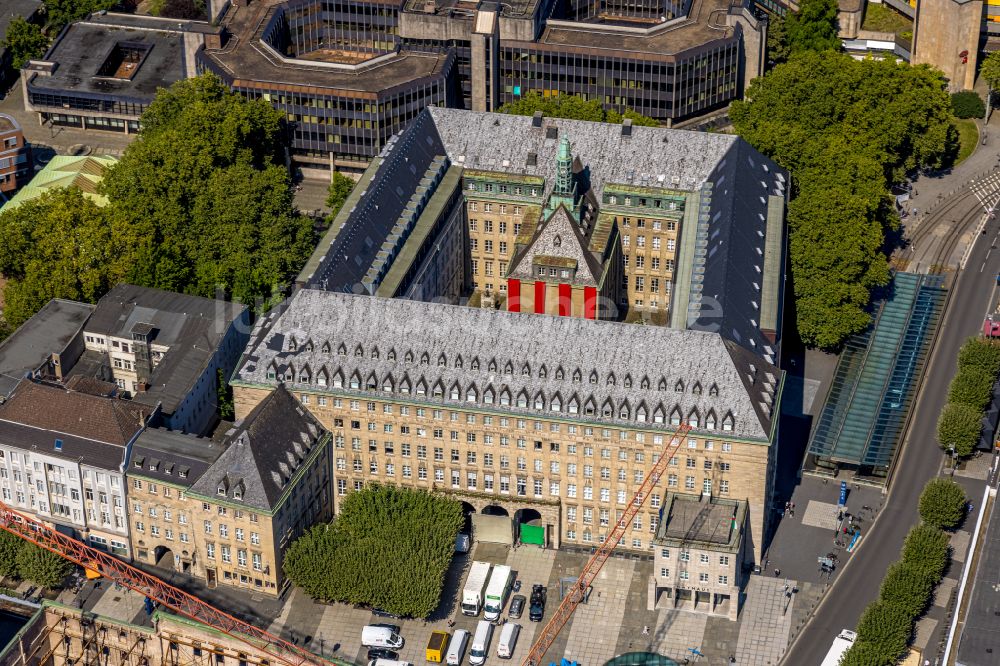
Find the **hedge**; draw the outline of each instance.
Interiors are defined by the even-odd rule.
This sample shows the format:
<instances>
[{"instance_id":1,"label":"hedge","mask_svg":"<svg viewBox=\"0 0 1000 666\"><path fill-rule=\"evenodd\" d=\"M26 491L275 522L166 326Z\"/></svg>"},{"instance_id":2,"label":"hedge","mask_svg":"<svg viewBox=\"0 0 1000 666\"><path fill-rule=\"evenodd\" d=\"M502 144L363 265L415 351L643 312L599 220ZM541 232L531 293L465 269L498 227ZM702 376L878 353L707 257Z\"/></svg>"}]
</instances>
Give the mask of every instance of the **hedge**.
<instances>
[{"instance_id":1,"label":"hedge","mask_svg":"<svg viewBox=\"0 0 1000 666\"><path fill-rule=\"evenodd\" d=\"M324 601L337 601L368 606L399 616L425 618L438 607L447 570L454 552L455 538L465 519L460 502L423 491L371 484L362 490L348 494L342 504L340 513L330 525L315 526L291 545L285 556L284 569L289 578L314 598Z\"/></svg>"}]
</instances>

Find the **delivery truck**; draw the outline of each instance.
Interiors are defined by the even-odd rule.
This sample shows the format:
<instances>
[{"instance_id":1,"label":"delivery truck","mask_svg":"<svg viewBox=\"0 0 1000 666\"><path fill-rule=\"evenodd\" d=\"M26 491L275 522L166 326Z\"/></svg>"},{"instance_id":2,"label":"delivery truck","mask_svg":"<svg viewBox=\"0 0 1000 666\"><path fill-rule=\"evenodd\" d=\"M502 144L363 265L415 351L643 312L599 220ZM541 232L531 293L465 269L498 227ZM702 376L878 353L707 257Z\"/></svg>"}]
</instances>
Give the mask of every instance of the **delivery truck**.
<instances>
[{"instance_id":1,"label":"delivery truck","mask_svg":"<svg viewBox=\"0 0 1000 666\"><path fill-rule=\"evenodd\" d=\"M464 587L461 607L463 615L478 616L483 606L485 590L491 566L489 563L476 561L472 564Z\"/></svg>"},{"instance_id":2,"label":"delivery truck","mask_svg":"<svg viewBox=\"0 0 1000 666\"><path fill-rule=\"evenodd\" d=\"M843 656L851 647L855 641L857 636L855 632L844 628L839 634L834 641L821 666L838 666Z\"/></svg>"},{"instance_id":3,"label":"delivery truck","mask_svg":"<svg viewBox=\"0 0 1000 666\"><path fill-rule=\"evenodd\" d=\"M444 660L450 636L446 631L432 631L426 649L426 661L434 663L440 663Z\"/></svg>"},{"instance_id":4,"label":"delivery truck","mask_svg":"<svg viewBox=\"0 0 1000 666\"><path fill-rule=\"evenodd\" d=\"M505 604L513 579L511 567L506 565L498 565L493 568L487 588L484 609L484 619L493 621L499 618Z\"/></svg>"}]
</instances>

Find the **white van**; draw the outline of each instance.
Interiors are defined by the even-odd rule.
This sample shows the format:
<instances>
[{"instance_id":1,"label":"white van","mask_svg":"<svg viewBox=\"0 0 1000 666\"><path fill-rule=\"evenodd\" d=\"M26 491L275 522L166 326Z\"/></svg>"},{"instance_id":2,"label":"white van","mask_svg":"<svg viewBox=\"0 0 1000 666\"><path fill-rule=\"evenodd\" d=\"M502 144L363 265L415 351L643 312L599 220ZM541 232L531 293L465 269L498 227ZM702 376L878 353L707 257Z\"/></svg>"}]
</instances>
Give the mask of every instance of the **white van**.
<instances>
[{"instance_id":1,"label":"white van","mask_svg":"<svg viewBox=\"0 0 1000 666\"><path fill-rule=\"evenodd\" d=\"M385 659L376 659L368 661L368 666L413 666L411 663L403 661Z\"/></svg>"},{"instance_id":2,"label":"white van","mask_svg":"<svg viewBox=\"0 0 1000 666\"><path fill-rule=\"evenodd\" d=\"M468 662L474 666L479 666L485 662L493 630L493 626L491 622L484 620L480 620L473 638Z\"/></svg>"},{"instance_id":3,"label":"white van","mask_svg":"<svg viewBox=\"0 0 1000 666\"><path fill-rule=\"evenodd\" d=\"M504 659L510 659L514 651L521 627L518 623L505 623L502 628L496 652L498 657Z\"/></svg>"},{"instance_id":4,"label":"white van","mask_svg":"<svg viewBox=\"0 0 1000 666\"><path fill-rule=\"evenodd\" d=\"M402 648L404 643L403 638L388 627L382 626L368 625L363 627L361 638L362 645L366 647L387 648L394 650Z\"/></svg>"},{"instance_id":5,"label":"white van","mask_svg":"<svg viewBox=\"0 0 1000 666\"><path fill-rule=\"evenodd\" d=\"M465 630L459 629L454 632L446 654L446 664L449 666L459 666L463 658L466 646L469 639L469 632Z\"/></svg>"}]
</instances>

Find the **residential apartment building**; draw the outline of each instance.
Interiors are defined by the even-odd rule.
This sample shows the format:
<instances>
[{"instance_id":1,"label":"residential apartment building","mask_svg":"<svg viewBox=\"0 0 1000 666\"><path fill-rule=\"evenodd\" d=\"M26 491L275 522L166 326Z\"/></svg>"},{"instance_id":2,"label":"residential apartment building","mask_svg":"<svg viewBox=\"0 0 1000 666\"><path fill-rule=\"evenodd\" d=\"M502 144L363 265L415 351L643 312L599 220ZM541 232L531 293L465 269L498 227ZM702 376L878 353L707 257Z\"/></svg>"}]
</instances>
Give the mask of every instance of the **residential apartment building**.
<instances>
[{"instance_id":1,"label":"residential apartment building","mask_svg":"<svg viewBox=\"0 0 1000 666\"><path fill-rule=\"evenodd\" d=\"M120 283L103 297L83 328L85 351L70 373L68 380L82 377L113 383L120 393L138 403L158 410L158 422L165 427L186 432L203 433L216 421L218 372L229 377L249 335L249 310L241 304Z\"/></svg>"},{"instance_id":2,"label":"residential apartment building","mask_svg":"<svg viewBox=\"0 0 1000 666\"><path fill-rule=\"evenodd\" d=\"M370 166L300 276L298 286L430 301L460 302L464 295L511 311L602 319L642 320L672 327L718 331L773 363L778 359L785 258L784 216L787 199L787 174L737 136L581 121L431 108L418 117ZM399 219L416 219L413 233L404 234ZM428 274L448 277L444 284L422 278Z\"/></svg>"},{"instance_id":3,"label":"residential apartment building","mask_svg":"<svg viewBox=\"0 0 1000 666\"><path fill-rule=\"evenodd\" d=\"M283 388L278 388L245 413L220 445L170 431L150 430L136 444L127 467L133 546L138 560L176 569L203 580L209 588L225 585L274 596L280 594L286 581L282 567L284 550L311 525L332 518L331 437L318 421Z\"/></svg>"},{"instance_id":4,"label":"residential apartment building","mask_svg":"<svg viewBox=\"0 0 1000 666\"><path fill-rule=\"evenodd\" d=\"M748 561L745 534L748 509L747 502L710 496L670 492L667 496L661 514L662 518L653 542L653 573L649 582L649 610L663 608L687 610L725 617L734 621L738 618L747 570L744 565Z\"/></svg>"},{"instance_id":5,"label":"residential apartment building","mask_svg":"<svg viewBox=\"0 0 1000 666\"><path fill-rule=\"evenodd\" d=\"M84 352L83 327L94 310L95 305L53 298L37 312L0 343L0 398L9 395L25 377L55 381L62 381L65 372L69 371Z\"/></svg>"},{"instance_id":6,"label":"residential apartment building","mask_svg":"<svg viewBox=\"0 0 1000 666\"><path fill-rule=\"evenodd\" d=\"M661 486L632 523L620 548L649 553L667 492L684 492L747 502L747 558L760 558L774 480L778 420L783 376L778 368L721 334L545 315L527 316L503 311L301 289L279 309L261 318L232 381L238 418L248 415L272 394L286 389L334 435L336 507L347 493L373 481L456 493L476 512L505 513L518 522L540 519L549 534L549 544L590 547L606 536L681 422L694 428L673 457Z\"/></svg>"},{"instance_id":7,"label":"residential apartment building","mask_svg":"<svg viewBox=\"0 0 1000 666\"><path fill-rule=\"evenodd\" d=\"M294 123L293 152L300 161L358 167L372 158L425 107L437 105L489 112L532 91L544 95L575 94L600 101L607 109L631 108L668 123L721 107L741 95L745 84L763 71L765 23L758 19L751 1L699 0L648 2L640 10L634 2L579 3L572 0L516 0L510 3L408 0L269 0L252 8L234 3L222 21L232 39L209 45L198 53L200 67L215 72L244 96L270 101Z\"/></svg>"},{"instance_id":8,"label":"residential apartment building","mask_svg":"<svg viewBox=\"0 0 1000 666\"><path fill-rule=\"evenodd\" d=\"M123 469L128 450L145 427L153 410L143 405L116 399L97 397L25 379L0 406L0 491L4 503L90 545L125 558L130 558L128 517L125 506L126 493Z\"/></svg>"},{"instance_id":9,"label":"residential apartment building","mask_svg":"<svg viewBox=\"0 0 1000 666\"><path fill-rule=\"evenodd\" d=\"M34 170L34 164L30 145L26 143L21 126L13 117L7 114L0 113L0 192L9 195L31 180Z\"/></svg>"}]
</instances>

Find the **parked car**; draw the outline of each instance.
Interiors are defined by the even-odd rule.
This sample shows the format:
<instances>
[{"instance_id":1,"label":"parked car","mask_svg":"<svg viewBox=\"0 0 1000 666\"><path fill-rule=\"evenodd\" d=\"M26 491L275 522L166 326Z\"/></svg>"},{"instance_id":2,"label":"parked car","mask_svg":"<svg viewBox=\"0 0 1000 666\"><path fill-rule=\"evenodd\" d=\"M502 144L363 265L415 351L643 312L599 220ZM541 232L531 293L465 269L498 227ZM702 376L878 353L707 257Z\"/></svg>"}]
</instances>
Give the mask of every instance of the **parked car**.
<instances>
[{"instance_id":1,"label":"parked car","mask_svg":"<svg viewBox=\"0 0 1000 666\"><path fill-rule=\"evenodd\" d=\"M398 654L394 651L384 648L373 648L368 650L367 657L369 661L379 659L390 660L394 660L398 659Z\"/></svg>"},{"instance_id":2,"label":"parked car","mask_svg":"<svg viewBox=\"0 0 1000 666\"><path fill-rule=\"evenodd\" d=\"M513 596L510 603L508 614L509 618L514 619L518 619L522 616L523 610L527 600L525 596L517 594Z\"/></svg>"},{"instance_id":3,"label":"parked car","mask_svg":"<svg viewBox=\"0 0 1000 666\"><path fill-rule=\"evenodd\" d=\"M534 584L532 588L529 611L529 617L530 621L539 622L543 619L546 599L546 587L540 584Z\"/></svg>"}]
</instances>

